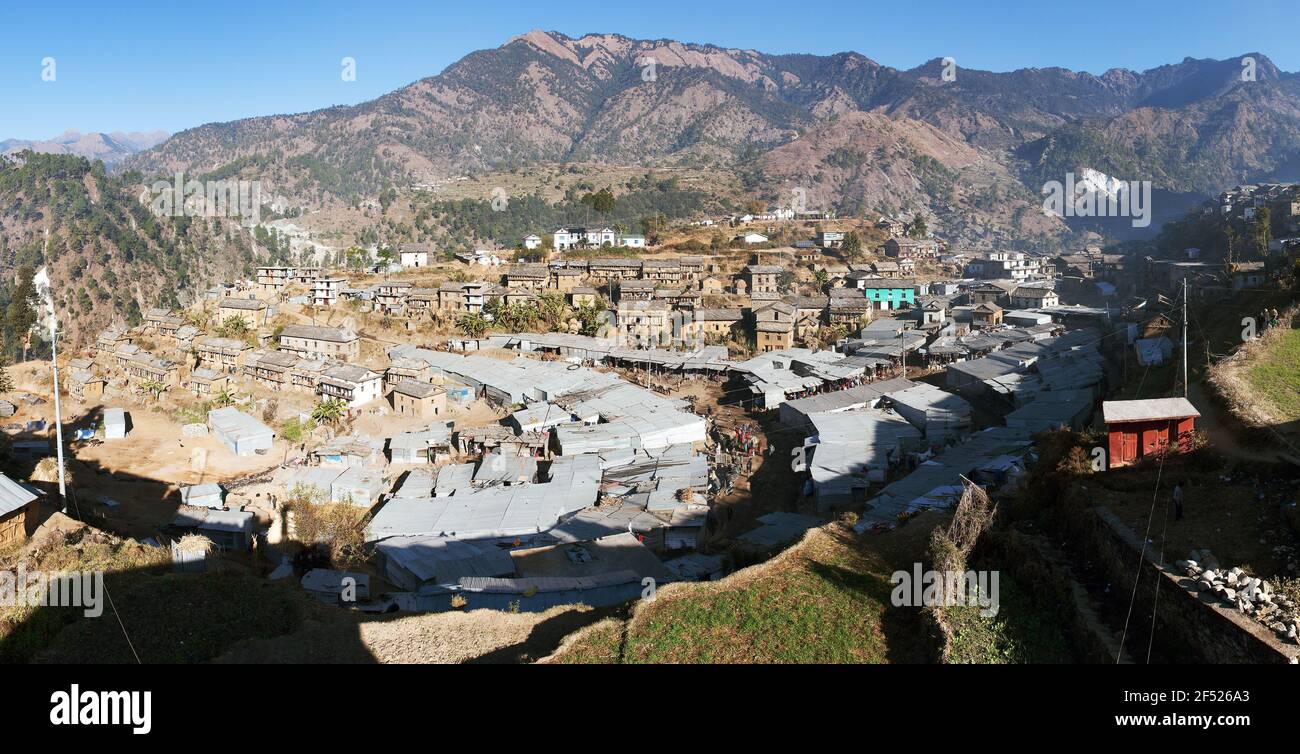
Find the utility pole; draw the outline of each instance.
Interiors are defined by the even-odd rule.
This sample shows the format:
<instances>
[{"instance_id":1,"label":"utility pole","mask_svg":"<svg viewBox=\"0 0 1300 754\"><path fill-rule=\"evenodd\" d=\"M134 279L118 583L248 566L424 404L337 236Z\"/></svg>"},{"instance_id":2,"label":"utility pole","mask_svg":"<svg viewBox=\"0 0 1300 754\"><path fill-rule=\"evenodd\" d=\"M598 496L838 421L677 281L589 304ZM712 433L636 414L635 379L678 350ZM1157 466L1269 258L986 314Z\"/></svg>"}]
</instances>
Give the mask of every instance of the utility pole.
<instances>
[{"instance_id":1,"label":"utility pole","mask_svg":"<svg viewBox=\"0 0 1300 754\"><path fill-rule=\"evenodd\" d=\"M900 329L899 337L900 339L900 361L902 372L902 378L906 380L906 355L904 334L904 330Z\"/></svg>"},{"instance_id":2,"label":"utility pole","mask_svg":"<svg viewBox=\"0 0 1300 754\"><path fill-rule=\"evenodd\" d=\"M63 448L60 393L57 363L57 332L55 322L52 316L50 330L52 354L53 384L55 411L56 455L59 492L62 513L67 513L64 465L64 452Z\"/></svg>"},{"instance_id":3,"label":"utility pole","mask_svg":"<svg viewBox=\"0 0 1300 754\"><path fill-rule=\"evenodd\" d=\"M1188 354L1188 303L1187 298L1188 292L1186 275L1183 279L1183 343L1182 348L1184 379L1184 397L1187 397L1189 389Z\"/></svg>"},{"instance_id":4,"label":"utility pole","mask_svg":"<svg viewBox=\"0 0 1300 754\"><path fill-rule=\"evenodd\" d=\"M55 314L51 288L47 270L43 268L33 277L33 282L42 299L42 312L47 318L52 350L53 389L54 395L57 471L61 511L66 514L67 508L66 488L64 468L64 452L62 436L61 404L57 362L57 318Z\"/></svg>"}]
</instances>

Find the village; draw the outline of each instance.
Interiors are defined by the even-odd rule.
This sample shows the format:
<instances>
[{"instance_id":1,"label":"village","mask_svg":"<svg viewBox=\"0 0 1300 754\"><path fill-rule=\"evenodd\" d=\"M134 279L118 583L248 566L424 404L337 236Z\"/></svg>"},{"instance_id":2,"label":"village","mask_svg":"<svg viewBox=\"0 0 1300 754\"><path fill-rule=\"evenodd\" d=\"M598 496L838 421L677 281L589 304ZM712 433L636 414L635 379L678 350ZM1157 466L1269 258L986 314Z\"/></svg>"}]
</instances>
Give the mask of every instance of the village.
<instances>
[{"instance_id":1,"label":"village","mask_svg":"<svg viewBox=\"0 0 1300 754\"><path fill-rule=\"evenodd\" d=\"M305 267L261 266L253 279L217 285L184 310L147 310L140 325L107 328L87 347L60 356L59 384L71 475L69 502L83 518L173 552L174 559L197 569L213 558L277 578L295 577L324 601L376 612L487 608L533 611L570 603L613 605L642 596L647 585L713 579L775 553L810 529L851 511L858 532L892 528L922 510L952 507L969 479L991 490L1014 485L1035 459L1035 436L1048 430L1105 427L1112 468L1191 446L1198 410L1183 396L1118 400L1133 370L1174 362L1180 349L1176 301L1190 283L1201 298L1267 285L1263 264L1214 265L1196 259L1143 259L1088 250L1048 257L1013 251L950 250L942 240L881 218L882 244L858 256L843 253L852 230L819 212L802 217L777 207L767 215L718 219L741 228L796 221L809 238L776 248L757 230L738 233L729 252L707 257L658 252L641 237L572 226L522 240L518 250L444 256L428 244L402 244L389 262L362 272ZM21 397L8 404L10 447L35 464L53 454L49 368L14 369ZM345 508L357 532L356 548L303 557L302 520L313 507ZM3 513L15 536L56 501L49 487L19 486Z\"/></svg>"}]
</instances>

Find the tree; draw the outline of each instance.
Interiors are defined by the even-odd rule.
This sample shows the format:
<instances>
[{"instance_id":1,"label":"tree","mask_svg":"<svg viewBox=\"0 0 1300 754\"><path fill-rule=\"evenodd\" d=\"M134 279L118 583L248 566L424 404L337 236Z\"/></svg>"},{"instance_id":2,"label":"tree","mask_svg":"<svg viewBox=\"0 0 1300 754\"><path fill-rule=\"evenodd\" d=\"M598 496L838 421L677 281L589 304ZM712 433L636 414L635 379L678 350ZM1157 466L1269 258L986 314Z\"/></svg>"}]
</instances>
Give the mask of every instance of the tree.
<instances>
[{"instance_id":1,"label":"tree","mask_svg":"<svg viewBox=\"0 0 1300 754\"><path fill-rule=\"evenodd\" d=\"M386 214L388 210L397 199L397 194L396 189L390 186L380 194L379 199L382 214Z\"/></svg>"},{"instance_id":2,"label":"tree","mask_svg":"<svg viewBox=\"0 0 1300 754\"><path fill-rule=\"evenodd\" d=\"M789 293L797 281L797 276L791 269L784 269L778 276L778 288L783 293Z\"/></svg>"},{"instance_id":3,"label":"tree","mask_svg":"<svg viewBox=\"0 0 1300 754\"><path fill-rule=\"evenodd\" d=\"M856 231L850 231L844 238L842 246L842 250L845 256L852 257L860 253L862 249L862 242Z\"/></svg>"},{"instance_id":4,"label":"tree","mask_svg":"<svg viewBox=\"0 0 1300 754\"><path fill-rule=\"evenodd\" d=\"M212 400L212 404L218 408L222 408L230 406L234 404L236 400L236 395L231 389L223 389L215 395Z\"/></svg>"},{"instance_id":5,"label":"tree","mask_svg":"<svg viewBox=\"0 0 1300 754\"><path fill-rule=\"evenodd\" d=\"M159 380L150 378L141 382L139 387L152 395L155 400L159 398L163 392L167 391L167 385Z\"/></svg>"},{"instance_id":6,"label":"tree","mask_svg":"<svg viewBox=\"0 0 1300 754\"><path fill-rule=\"evenodd\" d=\"M517 302L503 308L499 316L499 320L502 326L509 330L523 331L531 329L536 324L539 314L538 308L525 302Z\"/></svg>"},{"instance_id":7,"label":"tree","mask_svg":"<svg viewBox=\"0 0 1300 754\"><path fill-rule=\"evenodd\" d=\"M818 292L825 292L828 288L830 280L829 274L823 269L818 269L814 271L812 276L817 288Z\"/></svg>"},{"instance_id":8,"label":"tree","mask_svg":"<svg viewBox=\"0 0 1300 754\"><path fill-rule=\"evenodd\" d=\"M239 339L245 336L249 331L249 327L246 320L242 317L237 315L232 315L224 319L217 330L217 334L222 337L233 338Z\"/></svg>"},{"instance_id":9,"label":"tree","mask_svg":"<svg viewBox=\"0 0 1300 754\"><path fill-rule=\"evenodd\" d=\"M310 550L321 548L326 556L324 566L345 567L362 563L367 559L363 529L363 523L367 513L364 509L348 504L330 503L317 489L295 484L288 492L283 506L293 514L293 536Z\"/></svg>"},{"instance_id":10,"label":"tree","mask_svg":"<svg viewBox=\"0 0 1300 754\"><path fill-rule=\"evenodd\" d=\"M32 328L36 323L38 314L39 298L34 282L34 270L29 266L24 266L18 271L17 281L12 291L5 313L4 329L21 339L24 361L26 357L26 351L29 346Z\"/></svg>"},{"instance_id":11,"label":"tree","mask_svg":"<svg viewBox=\"0 0 1300 754\"><path fill-rule=\"evenodd\" d=\"M313 407L310 418L317 423L329 425L335 427L342 423L347 414L347 405L343 400L336 398L330 398L320 402Z\"/></svg>"},{"instance_id":12,"label":"tree","mask_svg":"<svg viewBox=\"0 0 1300 754\"><path fill-rule=\"evenodd\" d=\"M648 244L655 245L659 243L661 235L667 228L667 219L662 212L657 214L640 218L640 228Z\"/></svg>"},{"instance_id":13,"label":"tree","mask_svg":"<svg viewBox=\"0 0 1300 754\"><path fill-rule=\"evenodd\" d=\"M280 436L287 442L293 444L299 443L315 429L315 424L311 419L301 420L295 416L282 422L280 429Z\"/></svg>"},{"instance_id":14,"label":"tree","mask_svg":"<svg viewBox=\"0 0 1300 754\"><path fill-rule=\"evenodd\" d=\"M910 237L915 238L926 238L928 231L926 221L919 211L914 216L909 233Z\"/></svg>"},{"instance_id":15,"label":"tree","mask_svg":"<svg viewBox=\"0 0 1300 754\"><path fill-rule=\"evenodd\" d=\"M456 325L466 337L473 338L479 338L483 336L489 328L490 324L486 317L482 313L476 312L462 314L457 320Z\"/></svg>"},{"instance_id":16,"label":"tree","mask_svg":"<svg viewBox=\"0 0 1300 754\"><path fill-rule=\"evenodd\" d=\"M563 322L566 308L564 300L560 295L553 293L543 293L538 296L538 309L542 320L545 324L548 331L556 331Z\"/></svg>"},{"instance_id":17,"label":"tree","mask_svg":"<svg viewBox=\"0 0 1300 754\"><path fill-rule=\"evenodd\" d=\"M1252 244L1261 258L1268 256L1268 247L1271 240L1271 213L1269 207L1261 207L1256 210L1255 219L1250 231Z\"/></svg>"},{"instance_id":18,"label":"tree","mask_svg":"<svg viewBox=\"0 0 1300 754\"><path fill-rule=\"evenodd\" d=\"M603 215L606 215L614 211L617 203L615 197L608 187L606 187L595 193L588 193L583 196L580 201L589 206L597 212Z\"/></svg>"},{"instance_id":19,"label":"tree","mask_svg":"<svg viewBox=\"0 0 1300 754\"><path fill-rule=\"evenodd\" d=\"M597 335L603 322L602 317L604 306L596 303L587 303L578 307L575 311L575 316L580 325L579 334L590 337Z\"/></svg>"},{"instance_id":20,"label":"tree","mask_svg":"<svg viewBox=\"0 0 1300 754\"><path fill-rule=\"evenodd\" d=\"M0 352L0 393L6 393L12 391L14 387L12 379L7 370L7 368L10 362L7 354Z\"/></svg>"}]
</instances>

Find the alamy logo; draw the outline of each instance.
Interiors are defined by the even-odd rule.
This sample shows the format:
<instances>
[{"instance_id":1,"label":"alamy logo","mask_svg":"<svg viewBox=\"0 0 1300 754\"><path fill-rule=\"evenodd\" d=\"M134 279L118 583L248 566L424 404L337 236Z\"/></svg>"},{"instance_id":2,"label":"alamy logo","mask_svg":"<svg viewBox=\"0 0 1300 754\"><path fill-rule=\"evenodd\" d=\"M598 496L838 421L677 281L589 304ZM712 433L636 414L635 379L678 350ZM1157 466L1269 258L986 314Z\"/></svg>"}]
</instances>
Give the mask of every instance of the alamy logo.
<instances>
[{"instance_id":1,"label":"alamy logo","mask_svg":"<svg viewBox=\"0 0 1300 754\"><path fill-rule=\"evenodd\" d=\"M36 608L41 607L70 607L83 608L85 617L95 618L102 615L104 593L103 572L55 572L29 571L21 564L13 571L0 571L0 606Z\"/></svg>"},{"instance_id":2,"label":"alamy logo","mask_svg":"<svg viewBox=\"0 0 1300 754\"><path fill-rule=\"evenodd\" d=\"M1152 181L1124 181L1112 178L1095 170L1087 169L1078 179L1073 172L1067 173L1065 182L1049 181L1044 184L1041 193L1046 197L1042 207L1046 215L1059 217L1132 217L1132 226L1136 228L1147 228L1151 222L1151 201Z\"/></svg>"},{"instance_id":3,"label":"alamy logo","mask_svg":"<svg viewBox=\"0 0 1300 754\"><path fill-rule=\"evenodd\" d=\"M131 725L133 734L143 735L151 732L151 691L80 691L78 684L72 684L69 691L56 691L51 696L50 722L54 725Z\"/></svg>"},{"instance_id":4,"label":"alamy logo","mask_svg":"<svg viewBox=\"0 0 1300 754\"><path fill-rule=\"evenodd\" d=\"M172 183L165 181L155 182L141 197L142 201L148 204L155 215L177 217L238 217L253 224L260 220L260 212L263 201L260 181L228 180L184 180L183 173L177 172Z\"/></svg>"},{"instance_id":5,"label":"alamy logo","mask_svg":"<svg viewBox=\"0 0 1300 754\"><path fill-rule=\"evenodd\" d=\"M999 571L943 571L923 570L921 563L915 563L912 572L899 570L892 574L890 581L894 586L891 596L891 603L896 607L972 606L980 608L980 615L987 618L996 616L999 610Z\"/></svg>"}]
</instances>

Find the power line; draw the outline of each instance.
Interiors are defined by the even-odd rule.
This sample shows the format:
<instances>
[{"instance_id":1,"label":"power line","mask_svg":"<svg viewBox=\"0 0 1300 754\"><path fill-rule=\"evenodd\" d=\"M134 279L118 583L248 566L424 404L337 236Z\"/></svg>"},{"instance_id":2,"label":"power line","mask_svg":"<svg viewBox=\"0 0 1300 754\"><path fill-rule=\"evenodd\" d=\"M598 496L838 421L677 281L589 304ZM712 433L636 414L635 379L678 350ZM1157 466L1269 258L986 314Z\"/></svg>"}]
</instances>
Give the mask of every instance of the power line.
<instances>
[{"instance_id":1,"label":"power line","mask_svg":"<svg viewBox=\"0 0 1300 754\"><path fill-rule=\"evenodd\" d=\"M1166 505L1162 533L1162 537L1159 561L1161 573L1157 573L1155 589L1152 606L1152 618L1146 661L1149 665L1154 641L1159 592L1164 563L1165 549L1167 542L1167 533L1169 513L1169 505Z\"/></svg>"},{"instance_id":2,"label":"power line","mask_svg":"<svg viewBox=\"0 0 1300 754\"><path fill-rule=\"evenodd\" d=\"M1118 665L1122 656L1128 628L1136 598L1137 591L1142 571L1142 566L1145 561L1145 553L1154 514L1154 510L1158 497L1164 462L1167 452L1161 452L1160 461L1145 533L1139 555L1139 561L1121 638L1116 660ZM1172 432L1172 421L1170 426Z\"/></svg>"}]
</instances>

